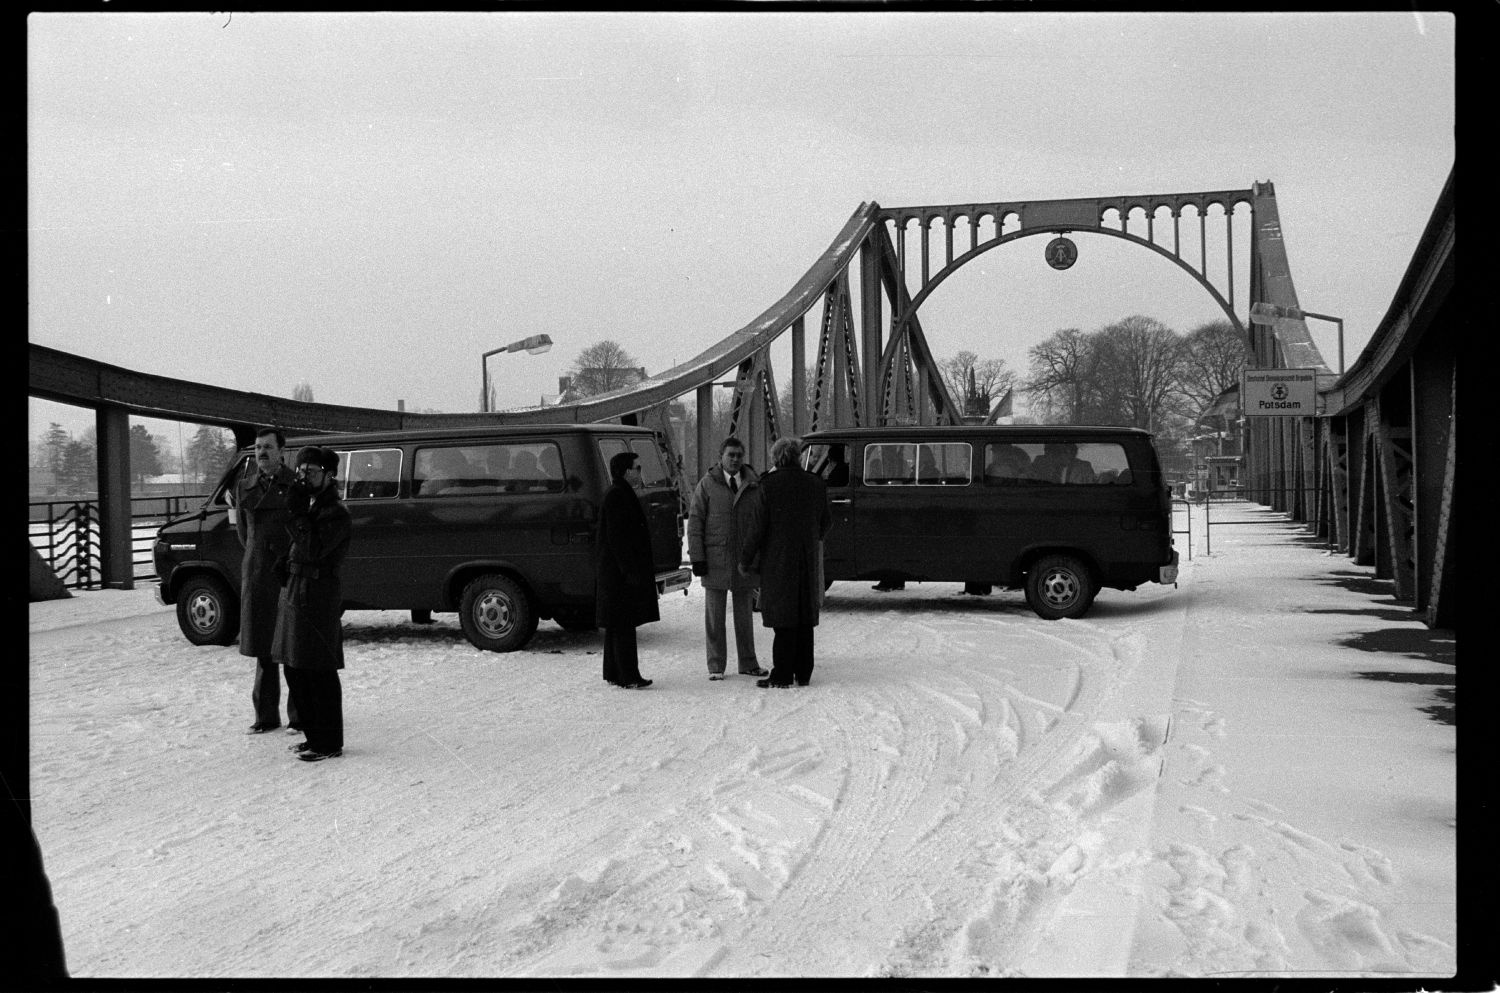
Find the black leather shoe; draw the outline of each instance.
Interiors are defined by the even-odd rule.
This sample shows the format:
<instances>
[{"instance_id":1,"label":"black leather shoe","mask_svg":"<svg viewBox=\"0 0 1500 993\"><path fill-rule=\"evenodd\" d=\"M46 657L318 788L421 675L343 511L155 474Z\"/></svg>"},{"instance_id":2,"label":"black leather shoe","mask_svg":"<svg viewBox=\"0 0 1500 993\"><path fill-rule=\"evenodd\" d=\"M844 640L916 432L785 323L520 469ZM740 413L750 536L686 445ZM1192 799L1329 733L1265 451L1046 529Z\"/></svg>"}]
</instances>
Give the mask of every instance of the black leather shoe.
<instances>
[{"instance_id":1,"label":"black leather shoe","mask_svg":"<svg viewBox=\"0 0 1500 993\"><path fill-rule=\"evenodd\" d=\"M739 673L743 675L761 677L765 677L769 675L769 671L763 668L757 667L756 669L750 670L743 670Z\"/></svg>"},{"instance_id":2,"label":"black leather shoe","mask_svg":"<svg viewBox=\"0 0 1500 993\"><path fill-rule=\"evenodd\" d=\"M801 687L805 687L809 684L809 680L796 680L795 682L797 686Z\"/></svg>"},{"instance_id":3,"label":"black leather shoe","mask_svg":"<svg viewBox=\"0 0 1500 993\"><path fill-rule=\"evenodd\" d=\"M287 733L290 734L304 733L304 728L299 724L289 724L287 727Z\"/></svg>"},{"instance_id":4,"label":"black leather shoe","mask_svg":"<svg viewBox=\"0 0 1500 993\"><path fill-rule=\"evenodd\" d=\"M643 689L652 685L652 680L642 678L636 681L620 684L623 688L632 689Z\"/></svg>"},{"instance_id":5,"label":"black leather shoe","mask_svg":"<svg viewBox=\"0 0 1500 993\"><path fill-rule=\"evenodd\" d=\"M760 688L786 688L790 687L791 683L775 682L767 678L756 681L756 685Z\"/></svg>"},{"instance_id":6,"label":"black leather shoe","mask_svg":"<svg viewBox=\"0 0 1500 993\"><path fill-rule=\"evenodd\" d=\"M290 751L297 753L305 752L311 747L308 742L304 741L288 746Z\"/></svg>"},{"instance_id":7,"label":"black leather shoe","mask_svg":"<svg viewBox=\"0 0 1500 993\"><path fill-rule=\"evenodd\" d=\"M316 762L343 755L341 749L328 752L319 752L308 749L303 751L297 756L301 761L308 762Z\"/></svg>"},{"instance_id":8,"label":"black leather shoe","mask_svg":"<svg viewBox=\"0 0 1500 993\"><path fill-rule=\"evenodd\" d=\"M278 729L281 725L278 723L257 723L250 726L246 733L251 734L261 734Z\"/></svg>"}]
</instances>

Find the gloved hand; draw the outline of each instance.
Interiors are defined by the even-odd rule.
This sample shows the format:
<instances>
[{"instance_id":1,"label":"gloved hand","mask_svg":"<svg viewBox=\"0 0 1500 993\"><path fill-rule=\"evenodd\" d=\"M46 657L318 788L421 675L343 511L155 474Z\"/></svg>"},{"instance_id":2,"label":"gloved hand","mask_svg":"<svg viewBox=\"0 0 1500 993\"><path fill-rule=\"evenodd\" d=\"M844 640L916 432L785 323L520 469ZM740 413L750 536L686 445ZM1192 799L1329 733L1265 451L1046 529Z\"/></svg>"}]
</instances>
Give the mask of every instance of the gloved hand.
<instances>
[{"instance_id":1,"label":"gloved hand","mask_svg":"<svg viewBox=\"0 0 1500 993\"><path fill-rule=\"evenodd\" d=\"M705 576L708 571L708 563L705 561L691 561L692 575L700 577Z\"/></svg>"}]
</instances>

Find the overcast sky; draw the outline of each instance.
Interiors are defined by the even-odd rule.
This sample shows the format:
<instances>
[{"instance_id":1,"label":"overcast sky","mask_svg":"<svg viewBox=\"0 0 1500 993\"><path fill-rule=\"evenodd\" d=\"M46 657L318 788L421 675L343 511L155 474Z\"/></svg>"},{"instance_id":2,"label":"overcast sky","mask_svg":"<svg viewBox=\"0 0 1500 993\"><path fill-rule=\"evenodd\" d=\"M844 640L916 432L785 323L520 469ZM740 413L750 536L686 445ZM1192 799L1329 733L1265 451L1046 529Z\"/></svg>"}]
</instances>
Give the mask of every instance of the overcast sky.
<instances>
[{"instance_id":1,"label":"overcast sky","mask_svg":"<svg viewBox=\"0 0 1500 993\"><path fill-rule=\"evenodd\" d=\"M1304 308L1345 318L1350 363L1385 313L1454 160L1455 19L1447 13L1301 14L991 13L405 14L32 14L28 22L29 335L32 341L136 370L287 397L304 380L320 402L460 412L478 408L481 352L540 331L556 340L551 353L491 359L502 406L536 403L589 343L614 337L654 373L689 358L756 317L796 283L863 200L888 206L1238 189L1273 180L1296 289ZM1222 315L1193 279L1145 250L1079 233L1080 263L1064 274L1041 264L1042 239L1024 239L988 254L935 296L922 321L937 356L968 348L1025 370L1026 350L1060 327L1093 328L1141 312L1183 332ZM53 419L79 431L93 416L33 401L31 437ZM1337 365L1333 325L1310 323L1330 366Z\"/></svg>"}]
</instances>

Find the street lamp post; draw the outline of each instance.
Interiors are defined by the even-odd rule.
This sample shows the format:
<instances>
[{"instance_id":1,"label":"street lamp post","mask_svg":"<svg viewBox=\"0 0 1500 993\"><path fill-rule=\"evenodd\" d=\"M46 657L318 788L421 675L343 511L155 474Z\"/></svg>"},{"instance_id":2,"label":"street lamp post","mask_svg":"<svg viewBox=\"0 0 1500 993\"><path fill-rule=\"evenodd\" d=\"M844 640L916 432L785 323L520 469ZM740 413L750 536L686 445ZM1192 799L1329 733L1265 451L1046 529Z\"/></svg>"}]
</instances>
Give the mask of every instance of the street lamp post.
<instances>
[{"instance_id":1,"label":"street lamp post","mask_svg":"<svg viewBox=\"0 0 1500 993\"><path fill-rule=\"evenodd\" d=\"M1285 330L1284 325L1289 325L1307 318L1311 318L1333 322L1337 325L1338 345L1338 371L1341 376L1345 370L1343 318L1306 311L1298 308L1262 303L1254 303L1250 309L1250 323L1271 327L1274 331Z\"/></svg>"},{"instance_id":2,"label":"street lamp post","mask_svg":"<svg viewBox=\"0 0 1500 993\"><path fill-rule=\"evenodd\" d=\"M482 381L481 412L490 412L489 393L489 380L487 359L497 353L525 351L529 354L540 354L549 350L553 343L548 334L537 334L482 353L481 359Z\"/></svg>"}]
</instances>

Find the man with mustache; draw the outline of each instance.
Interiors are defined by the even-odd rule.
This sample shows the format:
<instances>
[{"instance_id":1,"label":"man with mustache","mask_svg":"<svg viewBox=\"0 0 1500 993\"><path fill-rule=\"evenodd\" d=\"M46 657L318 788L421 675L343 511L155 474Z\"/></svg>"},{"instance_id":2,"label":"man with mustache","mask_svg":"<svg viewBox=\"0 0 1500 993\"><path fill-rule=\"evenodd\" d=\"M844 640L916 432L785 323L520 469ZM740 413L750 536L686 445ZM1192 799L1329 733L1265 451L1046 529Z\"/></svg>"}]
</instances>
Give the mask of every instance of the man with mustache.
<instances>
[{"instance_id":1,"label":"man with mustache","mask_svg":"<svg viewBox=\"0 0 1500 993\"><path fill-rule=\"evenodd\" d=\"M261 734L281 726L279 709L281 680L280 668L272 654L281 584L273 566L291 545L288 530L288 493L296 476L283 460L284 434L279 429L268 427L257 432L253 458L234 489L237 534L243 546L239 653L258 660L252 694L256 718L247 733ZM289 684L287 711L288 723L293 732L301 729L296 703Z\"/></svg>"}]
</instances>

